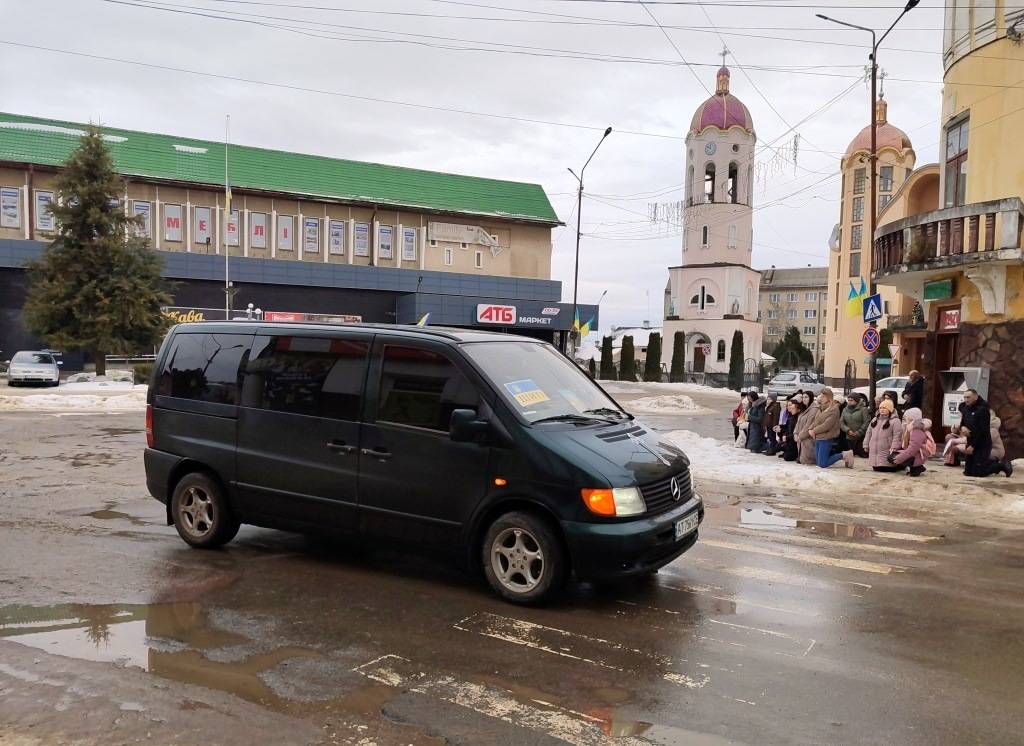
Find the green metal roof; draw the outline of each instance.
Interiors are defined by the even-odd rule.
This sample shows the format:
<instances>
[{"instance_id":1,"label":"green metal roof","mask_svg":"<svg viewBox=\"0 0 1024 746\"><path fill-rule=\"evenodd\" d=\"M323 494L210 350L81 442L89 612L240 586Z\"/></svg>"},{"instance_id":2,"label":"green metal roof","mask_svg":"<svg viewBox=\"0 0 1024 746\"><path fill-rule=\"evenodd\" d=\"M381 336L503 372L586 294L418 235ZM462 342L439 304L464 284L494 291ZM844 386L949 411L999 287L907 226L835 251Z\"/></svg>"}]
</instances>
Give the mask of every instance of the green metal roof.
<instances>
[{"instance_id":1,"label":"green metal roof","mask_svg":"<svg viewBox=\"0 0 1024 746\"><path fill-rule=\"evenodd\" d=\"M229 145L229 171L232 186L318 199L527 221L556 225L560 223L541 185L467 176L236 145ZM224 143L112 128L103 126L103 131L119 172L126 175L215 186L224 184ZM83 124L0 112L0 160L50 166L60 166L74 149L85 128Z\"/></svg>"}]
</instances>

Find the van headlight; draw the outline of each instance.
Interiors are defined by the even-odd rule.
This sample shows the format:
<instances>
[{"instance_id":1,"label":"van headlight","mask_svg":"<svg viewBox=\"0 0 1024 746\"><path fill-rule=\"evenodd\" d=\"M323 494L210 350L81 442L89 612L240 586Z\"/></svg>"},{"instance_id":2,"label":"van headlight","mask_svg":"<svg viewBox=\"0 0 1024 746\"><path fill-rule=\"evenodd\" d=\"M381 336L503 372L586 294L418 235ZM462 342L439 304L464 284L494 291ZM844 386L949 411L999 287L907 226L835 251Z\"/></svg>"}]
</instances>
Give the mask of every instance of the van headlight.
<instances>
[{"instance_id":1,"label":"van headlight","mask_svg":"<svg viewBox=\"0 0 1024 746\"><path fill-rule=\"evenodd\" d=\"M585 489L581 490L582 499L589 510L597 515L615 517L638 515L646 512L646 506L640 491L636 486L627 488L619 488Z\"/></svg>"}]
</instances>

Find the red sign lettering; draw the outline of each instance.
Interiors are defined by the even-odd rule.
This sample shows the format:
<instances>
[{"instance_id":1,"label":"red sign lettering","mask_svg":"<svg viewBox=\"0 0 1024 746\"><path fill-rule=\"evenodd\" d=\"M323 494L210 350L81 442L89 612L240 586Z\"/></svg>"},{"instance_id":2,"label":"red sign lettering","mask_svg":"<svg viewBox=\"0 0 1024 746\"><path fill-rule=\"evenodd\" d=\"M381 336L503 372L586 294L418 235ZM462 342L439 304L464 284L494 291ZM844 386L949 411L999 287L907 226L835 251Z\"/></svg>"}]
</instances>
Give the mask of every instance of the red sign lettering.
<instances>
[{"instance_id":1,"label":"red sign lettering","mask_svg":"<svg viewBox=\"0 0 1024 746\"><path fill-rule=\"evenodd\" d=\"M180 218L168 217L166 220L167 227L175 230L180 228Z\"/></svg>"},{"instance_id":2,"label":"red sign lettering","mask_svg":"<svg viewBox=\"0 0 1024 746\"><path fill-rule=\"evenodd\" d=\"M479 304L477 307L477 323L501 324L506 325L515 323L516 319L516 308L513 306L493 305L487 304Z\"/></svg>"},{"instance_id":3,"label":"red sign lettering","mask_svg":"<svg viewBox=\"0 0 1024 746\"><path fill-rule=\"evenodd\" d=\"M264 226L260 225L253 225L253 234L256 236L264 236Z\"/></svg>"}]
</instances>

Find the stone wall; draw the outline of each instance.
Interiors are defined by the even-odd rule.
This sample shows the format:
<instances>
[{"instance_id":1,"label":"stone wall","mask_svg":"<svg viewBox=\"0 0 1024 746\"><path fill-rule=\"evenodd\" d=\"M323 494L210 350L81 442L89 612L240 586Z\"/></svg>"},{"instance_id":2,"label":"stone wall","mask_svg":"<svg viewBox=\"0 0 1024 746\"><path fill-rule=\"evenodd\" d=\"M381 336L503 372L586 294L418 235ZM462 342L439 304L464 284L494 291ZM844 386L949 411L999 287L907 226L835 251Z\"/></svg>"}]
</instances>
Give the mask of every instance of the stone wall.
<instances>
[{"instance_id":1,"label":"stone wall","mask_svg":"<svg viewBox=\"0 0 1024 746\"><path fill-rule=\"evenodd\" d=\"M986 367L991 369L988 401L992 409L1002 420L1002 433L1008 457L1012 459L1024 457L1024 361L1024 320L1016 320L995 324L961 324L957 365L961 366Z\"/></svg>"}]
</instances>

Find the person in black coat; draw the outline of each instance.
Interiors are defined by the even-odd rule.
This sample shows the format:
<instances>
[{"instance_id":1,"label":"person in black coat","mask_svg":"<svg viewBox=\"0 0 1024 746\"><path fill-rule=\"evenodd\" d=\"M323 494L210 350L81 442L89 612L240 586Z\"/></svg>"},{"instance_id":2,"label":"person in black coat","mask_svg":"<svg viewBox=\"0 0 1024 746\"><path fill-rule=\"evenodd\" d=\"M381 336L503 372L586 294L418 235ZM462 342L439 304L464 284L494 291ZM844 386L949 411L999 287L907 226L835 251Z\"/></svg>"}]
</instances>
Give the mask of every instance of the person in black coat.
<instances>
[{"instance_id":1,"label":"person in black coat","mask_svg":"<svg viewBox=\"0 0 1024 746\"><path fill-rule=\"evenodd\" d=\"M1012 466L1007 462L992 458L991 413L988 403L973 389L968 389L964 395L964 407L961 420L961 431L967 430L966 458L964 475L975 477L985 477L1002 471L1009 477L1012 473Z\"/></svg>"},{"instance_id":2,"label":"person in black coat","mask_svg":"<svg viewBox=\"0 0 1024 746\"><path fill-rule=\"evenodd\" d=\"M914 408L923 409L924 391L924 386L925 380L916 369L909 372L909 379L903 391L902 396L903 401L902 406L903 410Z\"/></svg>"},{"instance_id":3,"label":"person in black coat","mask_svg":"<svg viewBox=\"0 0 1024 746\"><path fill-rule=\"evenodd\" d=\"M748 427L746 446L752 453L761 453L766 447L765 433L765 412L768 400L759 396L758 392L752 391L747 394L751 403L747 413Z\"/></svg>"},{"instance_id":4,"label":"person in black coat","mask_svg":"<svg viewBox=\"0 0 1024 746\"><path fill-rule=\"evenodd\" d=\"M796 435L797 421L800 415L805 411L806 407L798 398L791 398L787 404L789 416L783 430L780 434L782 452L782 456L785 461L796 461L799 456L799 445Z\"/></svg>"},{"instance_id":5,"label":"person in black coat","mask_svg":"<svg viewBox=\"0 0 1024 746\"><path fill-rule=\"evenodd\" d=\"M768 400L765 411L765 418L764 422L767 441L767 446L766 455L773 456L779 451L778 434L776 431L778 429L782 408L778 400L778 395L774 392L768 394Z\"/></svg>"}]
</instances>

